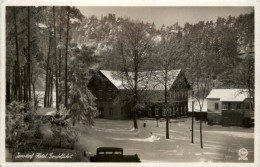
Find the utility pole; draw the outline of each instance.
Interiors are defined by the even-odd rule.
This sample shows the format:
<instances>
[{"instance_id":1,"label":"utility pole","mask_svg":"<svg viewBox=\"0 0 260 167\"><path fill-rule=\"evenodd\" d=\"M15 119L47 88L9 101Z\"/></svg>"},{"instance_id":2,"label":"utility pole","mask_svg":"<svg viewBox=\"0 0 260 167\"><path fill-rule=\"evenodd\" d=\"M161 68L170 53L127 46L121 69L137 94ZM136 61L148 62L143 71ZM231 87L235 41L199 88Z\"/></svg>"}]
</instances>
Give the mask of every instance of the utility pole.
<instances>
[{"instance_id":1,"label":"utility pole","mask_svg":"<svg viewBox=\"0 0 260 167\"><path fill-rule=\"evenodd\" d=\"M192 133L191 136L192 134L191 143L194 143L194 139L193 141L194 135L193 137L194 131L193 127L194 121L194 101L192 98L192 125L191 129L192 127L191 132Z\"/></svg>"},{"instance_id":2,"label":"utility pole","mask_svg":"<svg viewBox=\"0 0 260 167\"><path fill-rule=\"evenodd\" d=\"M69 30L70 14L70 8L68 5L67 10L67 27L66 42L66 47L65 62L65 106L67 109L68 105L68 79L67 77L68 73L67 75L68 71L68 53L69 37Z\"/></svg>"}]
</instances>

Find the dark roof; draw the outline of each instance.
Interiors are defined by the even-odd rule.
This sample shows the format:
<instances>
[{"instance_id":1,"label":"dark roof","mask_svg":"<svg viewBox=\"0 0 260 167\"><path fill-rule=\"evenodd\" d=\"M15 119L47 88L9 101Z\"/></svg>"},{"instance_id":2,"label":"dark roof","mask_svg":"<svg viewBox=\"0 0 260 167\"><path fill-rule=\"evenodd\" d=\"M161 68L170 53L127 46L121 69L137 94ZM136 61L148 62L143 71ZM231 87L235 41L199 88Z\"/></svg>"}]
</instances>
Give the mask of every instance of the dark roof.
<instances>
[{"instance_id":1,"label":"dark roof","mask_svg":"<svg viewBox=\"0 0 260 167\"><path fill-rule=\"evenodd\" d=\"M97 152L102 151L123 151L123 148L115 147L99 147L98 149L97 147Z\"/></svg>"}]
</instances>

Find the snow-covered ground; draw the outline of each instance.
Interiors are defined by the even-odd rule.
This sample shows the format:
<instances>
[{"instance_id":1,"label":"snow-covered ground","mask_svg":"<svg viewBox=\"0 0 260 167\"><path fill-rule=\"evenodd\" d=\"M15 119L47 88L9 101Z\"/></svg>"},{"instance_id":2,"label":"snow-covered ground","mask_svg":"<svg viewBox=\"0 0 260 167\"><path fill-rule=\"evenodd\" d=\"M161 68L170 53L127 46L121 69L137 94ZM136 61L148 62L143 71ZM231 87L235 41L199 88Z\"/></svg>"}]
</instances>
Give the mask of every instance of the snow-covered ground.
<instances>
[{"instance_id":1,"label":"snow-covered ground","mask_svg":"<svg viewBox=\"0 0 260 167\"><path fill-rule=\"evenodd\" d=\"M194 144L191 143L191 119L186 117L185 121L177 122L179 121L173 121L170 125L170 139L165 139L165 122L159 122L159 128L155 120L138 120L139 128L135 130L133 127L133 122L130 120L113 120L97 119L95 122L95 126L91 127L85 127L84 125L78 124L77 125L81 133L80 142L76 144L75 148L80 151L86 151L92 155L96 153L96 148L105 146L114 147L121 147L124 149L124 153L129 155L137 153L142 162L223 162L254 162L254 128L228 127L214 126L210 126L206 124L203 124L203 149L200 148L199 127L199 123L195 121L194 128ZM238 150L245 147L249 153L247 154L248 161L243 161L239 160ZM142 127L144 122L146 122L146 128Z\"/></svg>"},{"instance_id":2,"label":"snow-covered ground","mask_svg":"<svg viewBox=\"0 0 260 167\"><path fill-rule=\"evenodd\" d=\"M43 91L37 91L35 92L39 99L39 106L44 107L44 96L45 92ZM52 100L53 98L52 107L55 108L56 106L56 93L54 90L52 93Z\"/></svg>"}]
</instances>

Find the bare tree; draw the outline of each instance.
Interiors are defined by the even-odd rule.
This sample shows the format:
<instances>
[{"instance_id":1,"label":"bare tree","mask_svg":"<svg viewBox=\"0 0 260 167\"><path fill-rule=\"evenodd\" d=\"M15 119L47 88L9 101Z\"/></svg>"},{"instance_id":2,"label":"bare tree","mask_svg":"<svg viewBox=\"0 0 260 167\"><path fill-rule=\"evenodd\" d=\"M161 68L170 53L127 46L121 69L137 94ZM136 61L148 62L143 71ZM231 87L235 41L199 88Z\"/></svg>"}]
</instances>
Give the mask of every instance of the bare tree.
<instances>
[{"instance_id":1,"label":"bare tree","mask_svg":"<svg viewBox=\"0 0 260 167\"><path fill-rule=\"evenodd\" d=\"M192 59L194 63L193 69L193 73L194 73L191 79L194 92L194 97L197 102L198 102L200 110L200 140L201 148L203 148L202 129L202 111L204 104L206 98L208 94L211 89L211 85L212 79L210 75L203 68L204 58L206 55L206 51L201 50L200 52L195 52L193 55Z\"/></svg>"},{"instance_id":2,"label":"bare tree","mask_svg":"<svg viewBox=\"0 0 260 167\"><path fill-rule=\"evenodd\" d=\"M151 48L152 43L151 40L152 39L151 35L146 32L145 28L145 24L137 21L135 22L127 21L122 24L121 31L118 32L117 43L117 48L121 57L122 65L121 69L122 71L122 78L124 84L127 88L131 94L133 98L133 105L132 110L134 125L135 130L138 128L137 121L137 117L136 112L137 112L140 100L140 91L146 89L146 85L139 83L148 83L143 80L147 75L147 73L141 73L147 66L147 62L149 55L149 51Z\"/></svg>"},{"instance_id":3,"label":"bare tree","mask_svg":"<svg viewBox=\"0 0 260 167\"><path fill-rule=\"evenodd\" d=\"M158 72L154 72L154 78L159 84L163 85L164 89L164 106L166 113L166 139L169 139L169 104L168 106L169 90L171 85L173 81L174 70L172 70L176 68L175 62L177 57L178 49L180 48L177 41L172 38L173 39L165 39L163 40L157 45L154 60L154 67L159 70Z\"/></svg>"}]
</instances>

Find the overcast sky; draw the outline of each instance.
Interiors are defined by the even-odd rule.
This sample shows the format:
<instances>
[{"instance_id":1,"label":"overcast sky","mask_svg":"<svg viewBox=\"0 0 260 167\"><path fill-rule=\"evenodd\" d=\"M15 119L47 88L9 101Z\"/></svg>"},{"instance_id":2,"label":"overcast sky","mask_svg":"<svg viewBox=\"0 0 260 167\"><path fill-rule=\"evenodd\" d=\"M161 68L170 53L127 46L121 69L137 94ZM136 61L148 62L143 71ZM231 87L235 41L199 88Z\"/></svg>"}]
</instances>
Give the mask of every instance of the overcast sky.
<instances>
[{"instance_id":1,"label":"overcast sky","mask_svg":"<svg viewBox=\"0 0 260 167\"><path fill-rule=\"evenodd\" d=\"M163 24L168 25L172 25L177 22L182 26L187 22L192 23L197 23L198 21L202 21L215 20L219 17L228 17L229 15L234 16L238 16L241 14L250 13L254 11L254 7L78 7L82 13L86 16L96 15L99 19L102 15L105 16L109 13L116 14L116 17L122 16L126 16L132 19L136 20L136 19L152 23L153 21L158 29Z\"/></svg>"}]
</instances>

